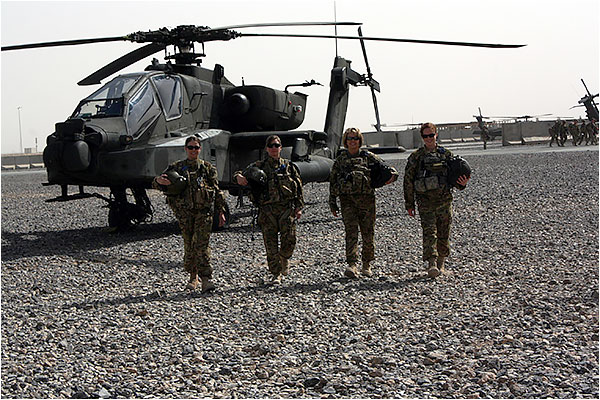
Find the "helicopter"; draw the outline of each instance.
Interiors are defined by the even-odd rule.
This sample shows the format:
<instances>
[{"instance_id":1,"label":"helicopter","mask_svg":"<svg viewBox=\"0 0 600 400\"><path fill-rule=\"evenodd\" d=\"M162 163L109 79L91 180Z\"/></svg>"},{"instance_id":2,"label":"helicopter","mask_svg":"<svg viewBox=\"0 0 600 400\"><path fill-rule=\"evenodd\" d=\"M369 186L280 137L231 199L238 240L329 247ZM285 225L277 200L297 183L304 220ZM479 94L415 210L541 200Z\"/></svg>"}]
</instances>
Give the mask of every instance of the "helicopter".
<instances>
[{"instance_id":1,"label":"helicopter","mask_svg":"<svg viewBox=\"0 0 600 400\"><path fill-rule=\"evenodd\" d=\"M483 120L493 118L491 117L486 117L482 116L481 108L478 106L479 115L472 115L477 121L478 130L474 130L473 133L475 135L479 135L483 136L483 132L487 133L490 140L495 140L493 139L499 136L502 137L502 128L498 127L488 128ZM485 147L485 142L484 145Z\"/></svg>"},{"instance_id":2,"label":"helicopter","mask_svg":"<svg viewBox=\"0 0 600 400\"><path fill-rule=\"evenodd\" d=\"M154 58L144 71L118 75L80 101L69 118L56 124L54 132L48 136L43 154L48 180L44 185L58 185L61 189L61 195L45 201L60 202L95 197L106 201L108 205L108 226L121 231L139 223L152 221L153 210L147 192L153 181L169 164L185 157L184 142L189 135L196 135L202 143L201 158L212 163L217 169L220 187L235 196L244 195L242 189L232 178L233 172L262 157L265 138L274 134L280 136L283 145L282 156L290 159L298 167L303 183L327 181L333 161L341 144L350 86L370 86L378 125L379 119L375 93L381 89L369 68L364 41L381 41L495 48L517 48L525 45L514 45L372 37L364 37L359 27L358 36L305 34L243 33L238 29L281 26L362 25L356 22L277 22L269 23L234 25L214 28L205 26L187 25L148 31L140 31L121 36L80 39L2 46L1 51L8 51L122 41L146 44L104 66L77 83L83 86L101 84L103 80L132 64L161 51L165 52L165 64ZM351 68L351 61L336 55L331 72L329 99L323 130L298 130L304 119L308 95L299 92L290 92L288 88L320 85L313 80L288 85L282 90L259 85L235 85L225 77L224 67L217 63L212 70L201 67L205 42L257 37L292 37L360 40L368 72L362 75ZM84 192L86 187L109 187L111 196ZM68 194L68 186L79 186L79 193ZM202 52L196 52L195 43L202 45ZM128 189L135 202L129 202ZM227 209L226 217L229 222L230 213Z\"/></svg>"},{"instance_id":3,"label":"helicopter","mask_svg":"<svg viewBox=\"0 0 600 400\"><path fill-rule=\"evenodd\" d=\"M588 88L583 79L581 81L585 88L588 95L583 96L578 102L579 104L575 106L571 107L571 109L577 107L585 107L588 120L598 122L599 118L598 104L593 100L600 95L598 94L592 95Z\"/></svg>"}]
</instances>

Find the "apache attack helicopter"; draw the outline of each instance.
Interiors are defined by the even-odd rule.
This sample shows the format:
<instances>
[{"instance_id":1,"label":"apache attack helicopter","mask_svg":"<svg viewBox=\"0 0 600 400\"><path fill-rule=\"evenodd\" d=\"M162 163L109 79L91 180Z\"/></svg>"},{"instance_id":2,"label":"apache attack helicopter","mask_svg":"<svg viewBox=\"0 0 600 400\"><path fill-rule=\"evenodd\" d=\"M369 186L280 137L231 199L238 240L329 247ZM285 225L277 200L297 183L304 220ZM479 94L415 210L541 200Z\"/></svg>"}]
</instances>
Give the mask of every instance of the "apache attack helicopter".
<instances>
[{"instance_id":1,"label":"apache attack helicopter","mask_svg":"<svg viewBox=\"0 0 600 400\"><path fill-rule=\"evenodd\" d=\"M213 71L200 66L205 42L230 40L242 37L292 37L360 40L367 65L364 40L496 48L516 48L524 45L511 45L369 37L358 36L260 33L241 33L233 29L279 26L362 25L354 22L298 22L250 24L211 28L204 26L184 25L152 31L141 31L123 36L83 39L3 46L2 51L120 41L127 41L147 44L108 64L80 81L78 85L94 85L134 63L161 51L165 52L166 63L159 63L156 59L142 72L118 75L82 100L68 119L55 125L55 131L48 136L43 155L48 177L47 185L61 185L61 196L47 201L66 201L94 196L108 201L108 226L120 228L151 220L153 211L146 190L150 188L153 178L161 173L169 163L185 158L184 141L188 135L197 135L203 144L201 157L217 167L220 187L237 196L242 190L232 179L233 172L260 158L266 137L275 133L281 137L283 146L282 156L291 159L299 169L303 182L321 182L327 180L335 156L340 146L348 102L349 86L370 86L376 107L375 91L379 91L379 84L373 77L369 68L365 75L351 69L351 61L336 55L331 73L329 101L323 130L295 130L303 123L307 100L306 94L287 90L294 86L306 87L317 84L314 80L287 86L282 90L256 85L236 86L225 77L223 65L215 64ZM85 187L109 187L111 197L83 192ZM68 195L68 185L79 186L79 193ZM200 42L203 51L196 54L194 44ZM128 188L132 193L135 203L128 202ZM173 54L167 54L167 46L174 46Z\"/></svg>"}]
</instances>

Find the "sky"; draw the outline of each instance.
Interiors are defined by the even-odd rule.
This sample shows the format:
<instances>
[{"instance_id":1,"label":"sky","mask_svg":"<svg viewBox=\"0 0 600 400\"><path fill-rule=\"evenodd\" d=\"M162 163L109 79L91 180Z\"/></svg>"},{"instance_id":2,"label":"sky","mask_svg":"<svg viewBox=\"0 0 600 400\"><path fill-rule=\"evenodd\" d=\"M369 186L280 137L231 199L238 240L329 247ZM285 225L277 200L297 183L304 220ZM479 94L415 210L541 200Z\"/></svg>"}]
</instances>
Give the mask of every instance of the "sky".
<instances>
[{"instance_id":1,"label":"sky","mask_svg":"<svg viewBox=\"0 0 600 400\"><path fill-rule=\"evenodd\" d=\"M0 1L2 46L50 41L119 36L131 33L187 24L214 27L251 23L335 21L362 22L363 36L528 45L518 49L496 49L366 41L366 50L374 77L382 85L377 97L382 124L433 122L437 123L473 121L479 106L485 116L510 116L552 114L552 118L586 116L582 107L571 109L586 92L581 82L582 77L593 94L599 90L599 2L595 0L549 0L542 2L531 0L394 0L302 0L220 1L198 0L194 1L37 1ZM128 41L1 52L1 153L19 153L22 147L42 151L47 137L54 131L54 124L68 118L80 100L100 86L77 86L78 81L115 59L143 45ZM297 89L308 95L305 120L300 129L323 130L328 96L330 73L336 51L334 39L269 38L243 37L227 42L212 42L205 45L204 67L212 69L216 62L224 66L226 77L235 84L256 84L283 90L286 85L313 79L325 85ZM351 88L346 125L370 132L375 120L370 90L366 87ZM338 54L352 61L352 68L359 73L367 72L359 41L337 40ZM334 27L242 28L241 32L334 34ZM125 69L121 73L140 71L152 61L150 57ZM340 35L357 35L356 27L337 27Z\"/></svg>"}]
</instances>

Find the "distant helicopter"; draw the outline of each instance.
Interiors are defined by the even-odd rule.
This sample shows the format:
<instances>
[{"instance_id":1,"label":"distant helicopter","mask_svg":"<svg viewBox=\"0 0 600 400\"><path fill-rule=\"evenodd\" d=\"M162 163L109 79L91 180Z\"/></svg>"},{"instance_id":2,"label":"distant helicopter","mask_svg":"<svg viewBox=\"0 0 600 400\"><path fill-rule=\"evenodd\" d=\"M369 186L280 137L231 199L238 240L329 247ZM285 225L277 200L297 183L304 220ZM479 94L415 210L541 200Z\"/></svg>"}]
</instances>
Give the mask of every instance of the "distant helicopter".
<instances>
[{"instance_id":1,"label":"distant helicopter","mask_svg":"<svg viewBox=\"0 0 600 400\"><path fill-rule=\"evenodd\" d=\"M48 201L65 201L95 196L108 202L108 226L120 229L151 220L153 212L146 190L150 188L153 178L162 172L169 163L185 158L184 141L188 135L197 135L203 144L201 157L217 167L220 187L233 195L240 195L241 189L232 179L233 172L260 158L266 137L275 133L281 137L283 146L282 156L291 159L299 169L303 182L326 182L341 140L348 103L349 85L371 87L378 124L379 119L375 96L380 84L373 79L367 59L364 44L364 40L496 48L517 48L525 45L511 45L372 37L354 36L306 34L241 33L232 29L280 26L362 25L354 22L291 22L235 25L215 28L191 25L137 32L123 36L83 39L3 46L2 51L120 41L128 41L147 44L113 61L80 81L79 85L100 84L102 80L136 62L173 46L173 54L164 56L167 62L163 64L154 59L143 72L122 74L114 78L79 102L73 113L66 121L57 123L54 132L48 136L43 155L48 177L47 185L61 185L61 195ZM331 73L329 101L323 130L295 130L303 123L308 95L299 92L289 93L288 88L297 86L306 87L319 84L313 80L286 86L284 91L258 85L236 86L225 77L223 66L216 64L213 70L200 67L204 51L196 54L194 44L219 41L256 36L349 39L360 40L367 67L367 74L359 74L351 68L351 61L336 55ZM110 197L83 192L85 186L110 188ZM79 185L79 193L68 195L68 185ZM128 188L133 196L134 204L128 201Z\"/></svg>"},{"instance_id":2,"label":"distant helicopter","mask_svg":"<svg viewBox=\"0 0 600 400\"><path fill-rule=\"evenodd\" d=\"M582 97L578 102L580 104L572 107L570 109L577 107L585 107L588 120L598 122L599 120L599 115L598 104L593 100L600 95L598 94L592 95L588 88L583 79L581 79L582 83L586 89L587 95Z\"/></svg>"},{"instance_id":3,"label":"distant helicopter","mask_svg":"<svg viewBox=\"0 0 600 400\"><path fill-rule=\"evenodd\" d=\"M483 120L493 118L491 117L486 117L482 116L481 109L482 108L478 107L479 115L473 115L474 119L476 117L478 129L473 131L473 135L482 135L482 132L486 132L490 140L495 140L493 139L499 136L502 136L502 127L496 127L488 128L486 124Z\"/></svg>"}]
</instances>

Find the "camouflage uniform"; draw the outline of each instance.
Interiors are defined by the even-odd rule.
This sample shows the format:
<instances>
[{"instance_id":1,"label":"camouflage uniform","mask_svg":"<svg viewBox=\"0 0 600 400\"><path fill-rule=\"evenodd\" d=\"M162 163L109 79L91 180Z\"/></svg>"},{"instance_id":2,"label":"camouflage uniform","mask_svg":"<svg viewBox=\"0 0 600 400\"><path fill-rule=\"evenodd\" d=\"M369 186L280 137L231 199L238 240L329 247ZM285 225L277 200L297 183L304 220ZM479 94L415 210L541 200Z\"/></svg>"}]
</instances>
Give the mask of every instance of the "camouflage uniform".
<instances>
[{"instance_id":1,"label":"camouflage uniform","mask_svg":"<svg viewBox=\"0 0 600 400\"><path fill-rule=\"evenodd\" d=\"M559 141L560 139L559 145L564 147L564 144L567 140L567 130L566 123L565 121L561 121L561 123L559 126Z\"/></svg>"},{"instance_id":2,"label":"camouflage uniform","mask_svg":"<svg viewBox=\"0 0 600 400\"><path fill-rule=\"evenodd\" d=\"M185 159L174 163L168 166L164 173L173 169L180 175L187 178L188 183L184 191L178 195L167 195L167 202L177 218L184 241L184 269L191 274L196 273L201 277L212 278L212 269L209 262L210 256L209 241L212 227L213 215L225 212L225 199L223 193L219 188L216 168L204 160L189 160ZM160 190L165 190L165 186L160 185L154 180L153 187Z\"/></svg>"},{"instance_id":3,"label":"camouflage uniform","mask_svg":"<svg viewBox=\"0 0 600 400\"><path fill-rule=\"evenodd\" d=\"M483 143L483 146L484 150L487 149L487 142L488 142L490 138L489 133L489 129L485 126L484 125L481 129L480 138Z\"/></svg>"},{"instance_id":4,"label":"camouflage uniform","mask_svg":"<svg viewBox=\"0 0 600 400\"><path fill-rule=\"evenodd\" d=\"M590 142L592 145L597 144L597 137L596 135L597 131L595 126L593 122L589 120L586 124L585 121L582 125L582 129L584 133L585 138L587 146Z\"/></svg>"},{"instance_id":5,"label":"camouflage uniform","mask_svg":"<svg viewBox=\"0 0 600 400\"><path fill-rule=\"evenodd\" d=\"M447 183L447 172L446 161L453 156L450 151L440 146L436 146L435 150L430 152L423 146L412 153L409 157L406 165L404 179L404 196L406 209L415 209L415 198L418 207L423 234L423 260L427 261L437 257L448 257L450 252L450 244L449 240L452 217L452 190Z\"/></svg>"},{"instance_id":6,"label":"camouflage uniform","mask_svg":"<svg viewBox=\"0 0 600 400\"><path fill-rule=\"evenodd\" d=\"M568 126L568 130L572 137L573 146L576 146L578 143L580 138L579 137L579 129L575 123L570 123Z\"/></svg>"},{"instance_id":7,"label":"camouflage uniform","mask_svg":"<svg viewBox=\"0 0 600 400\"><path fill-rule=\"evenodd\" d=\"M559 122L555 122L555 123L550 129L549 127L549 132L551 137L549 145L549 147L552 147L552 143L554 142L558 145L560 145L558 135L560 127L560 123Z\"/></svg>"},{"instance_id":8,"label":"camouflage uniform","mask_svg":"<svg viewBox=\"0 0 600 400\"><path fill-rule=\"evenodd\" d=\"M590 135L590 142L593 144L598 144L598 123L593 121L589 121L586 126L586 132L587 130L589 137Z\"/></svg>"},{"instance_id":9,"label":"camouflage uniform","mask_svg":"<svg viewBox=\"0 0 600 400\"><path fill-rule=\"evenodd\" d=\"M295 211L304 208L302 183L298 169L288 159L267 157L250 165L243 172L239 171L233 175L244 174L249 168L256 167L264 171L267 177L267 187L258 198L252 199L259 209L258 222L261 228L267 256L269 270L275 277L282 272L282 261L287 264L287 260L292 256L296 243L296 222ZM278 236L279 232L281 237L280 242Z\"/></svg>"},{"instance_id":10,"label":"camouflage uniform","mask_svg":"<svg viewBox=\"0 0 600 400\"><path fill-rule=\"evenodd\" d=\"M335 198L340 197L341 211L345 229L346 260L350 266L358 262L358 232L360 228L362 240L362 261L364 266L371 262L375 258L374 229L376 215L375 190L371 185L370 170L369 166L375 163L384 163L379 157L368 151L362 150L357 154L353 156L346 149L342 149L335 161L330 174L330 190L329 203L331 211L339 211ZM395 169L393 173L397 175Z\"/></svg>"}]
</instances>

